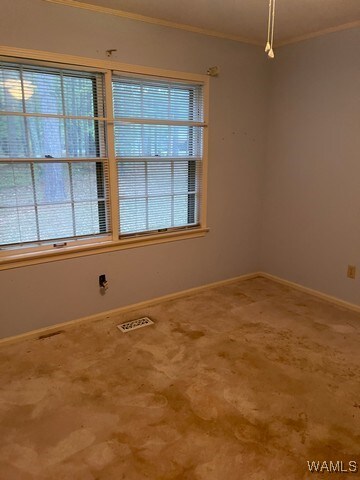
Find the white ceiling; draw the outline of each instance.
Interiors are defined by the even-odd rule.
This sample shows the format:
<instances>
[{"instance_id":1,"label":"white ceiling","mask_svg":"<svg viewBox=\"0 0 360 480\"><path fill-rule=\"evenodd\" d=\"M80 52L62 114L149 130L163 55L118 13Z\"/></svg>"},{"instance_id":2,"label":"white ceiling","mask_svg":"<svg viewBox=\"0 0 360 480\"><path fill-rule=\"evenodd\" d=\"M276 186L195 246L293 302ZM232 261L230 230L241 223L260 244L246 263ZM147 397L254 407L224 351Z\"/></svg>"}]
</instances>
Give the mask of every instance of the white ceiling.
<instances>
[{"instance_id":1,"label":"white ceiling","mask_svg":"<svg viewBox=\"0 0 360 480\"><path fill-rule=\"evenodd\" d=\"M124 12L129 12L193 27L214 31L225 36L242 38L254 43L264 43L266 35L268 10L268 0L76 0L79 2L113 9ZM348 27L356 22L360 25L360 0L276 0L276 14L275 37L276 43L281 44L289 42L300 37L312 36L326 30L343 26ZM62 0L56 0L62 4Z\"/></svg>"}]
</instances>

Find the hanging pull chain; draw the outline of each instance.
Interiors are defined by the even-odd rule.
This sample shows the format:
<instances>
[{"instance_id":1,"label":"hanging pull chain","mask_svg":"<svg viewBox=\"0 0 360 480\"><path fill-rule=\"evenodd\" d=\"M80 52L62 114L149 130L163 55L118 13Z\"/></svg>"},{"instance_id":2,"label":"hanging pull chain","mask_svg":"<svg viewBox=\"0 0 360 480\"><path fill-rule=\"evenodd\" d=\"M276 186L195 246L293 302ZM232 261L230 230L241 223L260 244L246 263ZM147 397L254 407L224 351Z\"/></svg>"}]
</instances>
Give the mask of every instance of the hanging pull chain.
<instances>
[{"instance_id":1,"label":"hanging pull chain","mask_svg":"<svg viewBox=\"0 0 360 480\"><path fill-rule=\"evenodd\" d=\"M275 55L273 50L274 34L275 12L275 4L276 0L269 0L269 6L268 27L267 42L265 47L265 51L268 55L268 57L273 59Z\"/></svg>"},{"instance_id":2,"label":"hanging pull chain","mask_svg":"<svg viewBox=\"0 0 360 480\"><path fill-rule=\"evenodd\" d=\"M272 4L272 0L269 0L269 8L268 23L267 40L266 46L265 47L265 51L266 53L270 51L271 48L270 43L270 34L271 20Z\"/></svg>"}]
</instances>

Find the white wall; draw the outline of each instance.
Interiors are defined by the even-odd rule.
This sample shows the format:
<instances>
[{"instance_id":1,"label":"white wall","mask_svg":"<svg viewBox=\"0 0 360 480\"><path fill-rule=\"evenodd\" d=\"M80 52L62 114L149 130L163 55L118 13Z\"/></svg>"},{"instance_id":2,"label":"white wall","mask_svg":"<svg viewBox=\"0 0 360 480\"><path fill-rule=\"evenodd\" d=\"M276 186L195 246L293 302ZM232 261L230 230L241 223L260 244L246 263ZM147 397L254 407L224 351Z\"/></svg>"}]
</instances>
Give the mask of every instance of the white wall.
<instances>
[{"instance_id":1,"label":"white wall","mask_svg":"<svg viewBox=\"0 0 360 480\"><path fill-rule=\"evenodd\" d=\"M264 218L262 237L262 269L267 272L360 305L360 35L360 29L353 29L278 49L275 62L271 64L272 78L270 93L271 97L265 177ZM357 280L346 279L347 264L355 264L358 268Z\"/></svg>"},{"instance_id":2,"label":"white wall","mask_svg":"<svg viewBox=\"0 0 360 480\"><path fill-rule=\"evenodd\" d=\"M163 245L151 246L10 270L0 272L0 337L14 334L118 307L173 292L258 270L258 258L261 216L261 195L263 164L265 152L264 130L266 109L266 79L269 66L260 48L229 41L89 12L36 0L1 0L0 45L4 45L105 59L107 49L116 48L115 61L204 74L209 66L218 65L221 71L220 77L211 80L208 206L208 222L211 232L204 238L180 241ZM98 291L98 276L106 272L111 287L104 297Z\"/></svg>"}]
</instances>

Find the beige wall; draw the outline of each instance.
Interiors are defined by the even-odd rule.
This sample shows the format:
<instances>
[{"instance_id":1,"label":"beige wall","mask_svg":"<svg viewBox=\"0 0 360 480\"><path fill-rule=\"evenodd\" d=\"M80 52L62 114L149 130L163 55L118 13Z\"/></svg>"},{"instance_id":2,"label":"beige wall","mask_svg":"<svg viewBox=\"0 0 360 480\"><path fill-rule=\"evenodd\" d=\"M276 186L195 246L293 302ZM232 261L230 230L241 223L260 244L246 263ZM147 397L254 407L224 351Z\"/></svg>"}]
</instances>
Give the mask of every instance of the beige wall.
<instances>
[{"instance_id":1,"label":"beige wall","mask_svg":"<svg viewBox=\"0 0 360 480\"><path fill-rule=\"evenodd\" d=\"M267 62L259 48L238 43L94 13L35 0L1 0L0 44L4 45L106 59L105 49L116 48L115 61L204 74L209 66L218 65L221 71L220 76L211 80L208 206L208 223L211 230L207 237L99 255L0 272L0 293L1 307L0 337L14 334L95 313L215 281L258 270L258 258L261 216L261 192L265 142L264 131L265 119ZM98 291L98 274L107 273L110 288L104 297Z\"/></svg>"},{"instance_id":2,"label":"beige wall","mask_svg":"<svg viewBox=\"0 0 360 480\"><path fill-rule=\"evenodd\" d=\"M360 305L360 28L322 37L280 49L272 66L271 99L265 176L264 219L262 238L262 267L265 271ZM358 268L357 280L346 279L347 264L355 264Z\"/></svg>"}]
</instances>

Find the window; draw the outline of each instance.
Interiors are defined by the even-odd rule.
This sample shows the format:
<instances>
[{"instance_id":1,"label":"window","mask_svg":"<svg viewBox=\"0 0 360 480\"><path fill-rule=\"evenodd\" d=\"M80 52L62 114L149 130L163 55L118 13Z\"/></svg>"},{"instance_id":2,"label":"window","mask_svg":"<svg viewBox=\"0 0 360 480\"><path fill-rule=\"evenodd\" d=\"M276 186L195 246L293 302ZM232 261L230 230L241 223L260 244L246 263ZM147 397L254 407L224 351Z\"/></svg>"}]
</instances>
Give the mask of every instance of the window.
<instances>
[{"instance_id":1,"label":"window","mask_svg":"<svg viewBox=\"0 0 360 480\"><path fill-rule=\"evenodd\" d=\"M202 147L202 86L170 82L138 79L115 76L113 80L113 95L115 126L115 146L117 162L120 216L120 236L137 233L160 231L182 227L192 227L199 224Z\"/></svg>"},{"instance_id":2,"label":"window","mask_svg":"<svg viewBox=\"0 0 360 480\"><path fill-rule=\"evenodd\" d=\"M104 122L99 117L104 117L103 84L101 75L63 70L46 69L24 65L2 64L0 74L0 171L0 245L10 248L53 242L56 246L59 241L104 235L110 232L107 168Z\"/></svg>"},{"instance_id":3,"label":"window","mask_svg":"<svg viewBox=\"0 0 360 480\"><path fill-rule=\"evenodd\" d=\"M204 144L204 124L203 82L114 72L108 69L82 68L69 65L61 68L52 64L5 61L0 61L0 259L31 252L43 254L61 250L68 252L70 247L97 248L101 245L116 248L143 240L171 238L177 235L204 230L203 200Z\"/></svg>"}]
</instances>

